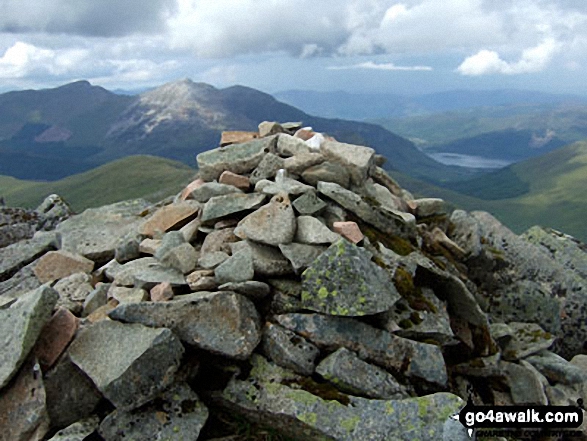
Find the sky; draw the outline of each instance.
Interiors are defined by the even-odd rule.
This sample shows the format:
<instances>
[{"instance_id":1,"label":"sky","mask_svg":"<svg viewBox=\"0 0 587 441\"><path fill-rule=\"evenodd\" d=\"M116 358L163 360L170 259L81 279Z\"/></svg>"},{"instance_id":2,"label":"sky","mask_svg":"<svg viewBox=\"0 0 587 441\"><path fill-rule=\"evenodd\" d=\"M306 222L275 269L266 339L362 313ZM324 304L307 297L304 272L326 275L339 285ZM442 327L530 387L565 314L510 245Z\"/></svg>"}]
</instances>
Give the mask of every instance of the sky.
<instances>
[{"instance_id":1,"label":"sky","mask_svg":"<svg viewBox=\"0 0 587 441\"><path fill-rule=\"evenodd\" d=\"M219 88L241 84L271 93L292 89L330 91L335 90L384 93L415 94L458 89L488 89L511 88L587 95L587 2L581 0L175 0L0 0L0 91L52 87L82 79L109 89L143 89L183 78L209 83Z\"/></svg>"}]
</instances>

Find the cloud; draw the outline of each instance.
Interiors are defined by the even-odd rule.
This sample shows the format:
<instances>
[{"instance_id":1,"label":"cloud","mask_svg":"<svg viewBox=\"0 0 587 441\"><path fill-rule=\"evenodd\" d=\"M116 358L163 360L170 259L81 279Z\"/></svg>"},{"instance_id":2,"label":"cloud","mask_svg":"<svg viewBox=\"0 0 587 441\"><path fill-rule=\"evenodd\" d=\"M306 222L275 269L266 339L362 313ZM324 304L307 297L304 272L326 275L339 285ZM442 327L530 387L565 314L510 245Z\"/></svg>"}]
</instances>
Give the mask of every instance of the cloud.
<instances>
[{"instance_id":1,"label":"cloud","mask_svg":"<svg viewBox=\"0 0 587 441\"><path fill-rule=\"evenodd\" d=\"M363 69L379 70L390 71L431 71L434 69L429 66L398 66L392 63L375 63L371 61L350 65L330 66L327 67L328 70L340 70Z\"/></svg>"},{"instance_id":2,"label":"cloud","mask_svg":"<svg viewBox=\"0 0 587 441\"><path fill-rule=\"evenodd\" d=\"M470 76L478 76L490 74L501 74L512 75L536 72L544 70L550 62L555 54L560 49L560 44L550 37L537 46L524 50L519 60L515 62L508 62L503 60L497 52L489 50L482 50L475 54L466 58L456 70L463 75Z\"/></svg>"},{"instance_id":3,"label":"cloud","mask_svg":"<svg viewBox=\"0 0 587 441\"><path fill-rule=\"evenodd\" d=\"M58 0L2 0L0 7L0 32L19 34L34 32L42 32L56 34L62 33L89 36L98 36L105 37L129 35L135 33L147 33L160 32L165 29L167 19L175 10L175 0L94 0L90 1Z\"/></svg>"}]
</instances>

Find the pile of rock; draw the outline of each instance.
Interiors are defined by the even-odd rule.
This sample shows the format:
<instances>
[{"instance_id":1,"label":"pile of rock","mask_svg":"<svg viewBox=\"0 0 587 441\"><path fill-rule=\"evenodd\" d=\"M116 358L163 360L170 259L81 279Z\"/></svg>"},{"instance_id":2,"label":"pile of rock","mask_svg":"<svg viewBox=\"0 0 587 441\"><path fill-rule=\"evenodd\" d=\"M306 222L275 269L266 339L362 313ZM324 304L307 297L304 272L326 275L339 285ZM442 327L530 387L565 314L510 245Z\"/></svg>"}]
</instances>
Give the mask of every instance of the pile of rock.
<instances>
[{"instance_id":1,"label":"pile of rock","mask_svg":"<svg viewBox=\"0 0 587 441\"><path fill-rule=\"evenodd\" d=\"M219 410L233 412L296 439L469 440L463 426L451 419L469 396L478 404L572 404L587 396L587 257L583 245L564 235L537 228L517 237L487 213L448 212L442 199L414 199L381 168L382 160L371 148L340 143L299 124L262 123L258 132L225 132L221 147L198 155L199 177L176 197L153 206L139 199L87 211L60 223L54 232L43 233L0 250L0 324L5 344L0 356L0 426L5 440L79 440L96 432L105 440L142 439L207 439L209 416Z\"/></svg>"}]
</instances>

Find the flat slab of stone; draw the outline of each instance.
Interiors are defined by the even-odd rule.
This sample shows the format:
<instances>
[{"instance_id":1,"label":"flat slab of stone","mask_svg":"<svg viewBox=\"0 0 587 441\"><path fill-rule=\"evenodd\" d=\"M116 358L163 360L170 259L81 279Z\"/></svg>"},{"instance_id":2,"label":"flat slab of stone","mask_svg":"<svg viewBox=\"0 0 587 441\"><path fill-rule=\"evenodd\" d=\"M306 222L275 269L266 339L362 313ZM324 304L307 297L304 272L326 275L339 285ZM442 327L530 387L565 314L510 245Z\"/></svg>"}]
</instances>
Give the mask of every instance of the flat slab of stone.
<instances>
[{"instance_id":1,"label":"flat slab of stone","mask_svg":"<svg viewBox=\"0 0 587 441\"><path fill-rule=\"evenodd\" d=\"M217 282L219 285L231 282L236 283L249 281L253 279L254 275L254 268L253 264L252 253L250 249L244 249L235 253L221 264L213 271Z\"/></svg>"},{"instance_id":2,"label":"flat slab of stone","mask_svg":"<svg viewBox=\"0 0 587 441\"><path fill-rule=\"evenodd\" d=\"M503 358L507 360L519 360L533 354L549 348L552 346L556 339L553 335L543 330L538 324L531 323L512 322L508 324L512 334L512 338L502 351Z\"/></svg>"},{"instance_id":3,"label":"flat slab of stone","mask_svg":"<svg viewBox=\"0 0 587 441\"><path fill-rule=\"evenodd\" d=\"M562 357L548 351L544 351L537 354L534 354L526 358L526 361L533 365L536 369L553 383L560 383L569 385L587 382L587 373L579 367L571 363Z\"/></svg>"},{"instance_id":4,"label":"flat slab of stone","mask_svg":"<svg viewBox=\"0 0 587 441\"><path fill-rule=\"evenodd\" d=\"M319 353L318 348L298 335L293 332L271 323L267 322L263 331L262 348L265 355L276 364L284 368L289 369L299 374L308 376L313 374L315 367L315 360Z\"/></svg>"},{"instance_id":5,"label":"flat slab of stone","mask_svg":"<svg viewBox=\"0 0 587 441\"><path fill-rule=\"evenodd\" d=\"M291 243L296 232L296 219L289 197L285 194L278 194L271 199L270 202L242 219L234 230L234 234L242 239L247 239L266 244L276 246L283 243Z\"/></svg>"},{"instance_id":6,"label":"flat slab of stone","mask_svg":"<svg viewBox=\"0 0 587 441\"><path fill-rule=\"evenodd\" d=\"M201 292L180 297L168 302L119 305L109 316L114 320L130 323L141 323L147 326L169 328L184 342L214 353L237 359L247 359L259 342L261 337L259 316L252 302L243 296L232 292Z\"/></svg>"},{"instance_id":7,"label":"flat slab of stone","mask_svg":"<svg viewBox=\"0 0 587 441\"><path fill-rule=\"evenodd\" d=\"M395 373L445 387L448 379L444 360L441 350L438 346L405 339L353 319L315 314L303 314L294 313L279 315L275 319L278 324L301 335L319 347L329 350L335 350L341 347L345 347L355 352L363 359L376 364Z\"/></svg>"},{"instance_id":8,"label":"flat slab of stone","mask_svg":"<svg viewBox=\"0 0 587 441\"><path fill-rule=\"evenodd\" d=\"M80 255L61 250L56 251L50 251L40 258L34 270L34 273L41 283L52 282L78 272L91 273L94 266L94 262Z\"/></svg>"},{"instance_id":9,"label":"flat slab of stone","mask_svg":"<svg viewBox=\"0 0 587 441\"><path fill-rule=\"evenodd\" d=\"M199 203L188 200L164 206L160 208L138 228L139 234L151 237L168 231L185 223L195 216L196 216L201 206Z\"/></svg>"},{"instance_id":10,"label":"flat slab of stone","mask_svg":"<svg viewBox=\"0 0 587 441\"><path fill-rule=\"evenodd\" d=\"M335 183L344 188L348 188L350 184L350 175L348 170L339 164L330 161L326 161L308 168L302 172L302 179L309 184L315 186L321 181Z\"/></svg>"},{"instance_id":11,"label":"flat slab of stone","mask_svg":"<svg viewBox=\"0 0 587 441\"><path fill-rule=\"evenodd\" d=\"M254 169L261 161L266 154L274 152L277 141L277 137L267 137L239 144L233 144L225 147L221 147L198 154L196 158L198 165L199 173L201 178L207 181L218 179L222 172L226 170L239 174L247 173Z\"/></svg>"},{"instance_id":12,"label":"flat slab of stone","mask_svg":"<svg viewBox=\"0 0 587 441\"><path fill-rule=\"evenodd\" d=\"M201 185L197 188L192 191L190 195L193 200L204 203L213 197L227 195L235 193L239 194L243 193L241 189L235 187L235 186L224 183L212 182L208 182Z\"/></svg>"},{"instance_id":13,"label":"flat slab of stone","mask_svg":"<svg viewBox=\"0 0 587 441\"><path fill-rule=\"evenodd\" d=\"M310 167L321 163L325 161L326 159L322 154L318 153L306 153L287 158L283 162L284 168L289 172L297 174L301 173Z\"/></svg>"},{"instance_id":14,"label":"flat slab of stone","mask_svg":"<svg viewBox=\"0 0 587 441\"><path fill-rule=\"evenodd\" d=\"M410 205L414 206L414 213L417 218L424 218L437 215L446 214L446 204L443 199L435 198L421 198L409 202Z\"/></svg>"},{"instance_id":15,"label":"flat slab of stone","mask_svg":"<svg viewBox=\"0 0 587 441\"><path fill-rule=\"evenodd\" d=\"M302 304L307 309L332 315L347 316L358 316L375 314L389 310L400 297L400 295L394 285L388 272L371 261L371 255L368 251L353 244L344 239L340 239L317 258L312 263L302 274Z\"/></svg>"},{"instance_id":16,"label":"flat slab of stone","mask_svg":"<svg viewBox=\"0 0 587 441\"><path fill-rule=\"evenodd\" d=\"M330 160L338 163L345 167L350 173L351 182L355 185L361 185L367 179L370 169L375 166L375 150L369 147L355 145L326 140L321 146L321 152Z\"/></svg>"},{"instance_id":17,"label":"flat slab of stone","mask_svg":"<svg viewBox=\"0 0 587 441\"><path fill-rule=\"evenodd\" d=\"M255 191L270 195L276 195L280 193L284 193L288 195L300 195L306 193L315 191L314 187L310 186L291 178L286 177L284 178L275 182L264 180L259 181L255 187Z\"/></svg>"},{"instance_id":18,"label":"flat slab of stone","mask_svg":"<svg viewBox=\"0 0 587 441\"><path fill-rule=\"evenodd\" d=\"M296 242L310 245L331 244L337 241L340 237L338 234L332 231L325 225L313 216L299 216L297 219L297 227L294 239Z\"/></svg>"},{"instance_id":19,"label":"flat slab of stone","mask_svg":"<svg viewBox=\"0 0 587 441\"><path fill-rule=\"evenodd\" d=\"M0 395L0 426L2 430L0 438L7 441L21 441L42 440L51 427L46 407L46 395L40 367L33 356L29 358L8 388L4 389Z\"/></svg>"},{"instance_id":20,"label":"flat slab of stone","mask_svg":"<svg viewBox=\"0 0 587 441\"><path fill-rule=\"evenodd\" d=\"M244 191L248 190L251 184L249 177L233 173L229 171L224 171L219 178L219 184L225 184L233 186L240 190Z\"/></svg>"},{"instance_id":21,"label":"flat slab of stone","mask_svg":"<svg viewBox=\"0 0 587 441\"><path fill-rule=\"evenodd\" d=\"M510 389L510 394L515 405L548 405L548 399L544 391L544 388L537 374L531 370L515 363L503 362L499 365L504 370L507 382Z\"/></svg>"},{"instance_id":22,"label":"flat slab of stone","mask_svg":"<svg viewBox=\"0 0 587 441\"><path fill-rule=\"evenodd\" d=\"M205 222L222 218L222 217L248 210L257 208L262 204L266 197L266 195L257 193L251 194L244 194L234 193L229 195L213 197L204 205L201 220Z\"/></svg>"},{"instance_id":23,"label":"flat slab of stone","mask_svg":"<svg viewBox=\"0 0 587 441\"><path fill-rule=\"evenodd\" d=\"M34 346L45 324L50 320L53 309L59 298L58 292L45 285L24 295L5 309L0 309L0 333L3 339L3 347L0 353L0 389L6 385L17 372Z\"/></svg>"},{"instance_id":24,"label":"flat slab of stone","mask_svg":"<svg viewBox=\"0 0 587 441\"><path fill-rule=\"evenodd\" d=\"M315 192L307 192L298 197L292 204L295 209L299 214L304 215L312 215L317 213L328 205L317 196Z\"/></svg>"},{"instance_id":25,"label":"flat slab of stone","mask_svg":"<svg viewBox=\"0 0 587 441\"><path fill-rule=\"evenodd\" d=\"M128 439L149 440L156 434L157 439L164 440L174 440L189 439L196 440L208 417L208 410L186 383L179 383L174 385L160 395L152 402L132 411L126 411L116 410L104 418L99 427L99 434L108 441L123 441Z\"/></svg>"},{"instance_id":26,"label":"flat slab of stone","mask_svg":"<svg viewBox=\"0 0 587 441\"><path fill-rule=\"evenodd\" d=\"M333 222L333 230L339 234L352 243L357 244L363 240L364 236L356 222L346 221L342 222Z\"/></svg>"},{"instance_id":27,"label":"flat slab of stone","mask_svg":"<svg viewBox=\"0 0 587 441\"><path fill-rule=\"evenodd\" d=\"M230 282L220 285L218 288L219 291L233 291L246 297L254 301L262 299L266 297L270 292L270 287L266 283L258 281L252 280L251 281L239 282Z\"/></svg>"},{"instance_id":28,"label":"flat slab of stone","mask_svg":"<svg viewBox=\"0 0 587 441\"><path fill-rule=\"evenodd\" d=\"M376 399L390 399L407 398L409 395L405 387L400 384L393 376L383 369L365 362L359 358L356 354L343 347L339 349L324 359L316 368L316 372L324 378L332 383L340 390L349 394L363 396Z\"/></svg>"},{"instance_id":29,"label":"flat slab of stone","mask_svg":"<svg viewBox=\"0 0 587 441\"><path fill-rule=\"evenodd\" d=\"M366 222L374 226L384 233L397 235L405 237L411 237L415 235L415 218L412 214L389 210L370 205L359 195L342 187L338 184L326 182L318 182L318 191L336 202L346 209L350 211Z\"/></svg>"},{"instance_id":30,"label":"flat slab of stone","mask_svg":"<svg viewBox=\"0 0 587 441\"><path fill-rule=\"evenodd\" d=\"M224 131L221 133L221 137L220 146L223 147L232 144L239 144L248 142L258 138L259 134L258 132L240 131Z\"/></svg>"},{"instance_id":31,"label":"flat slab of stone","mask_svg":"<svg viewBox=\"0 0 587 441\"><path fill-rule=\"evenodd\" d=\"M0 249L0 282L8 280L22 268L29 264L44 254L48 251L56 249L58 244L57 243L55 235L50 233L39 235L31 239L19 242Z\"/></svg>"},{"instance_id":32,"label":"flat slab of stone","mask_svg":"<svg viewBox=\"0 0 587 441\"><path fill-rule=\"evenodd\" d=\"M94 416L74 423L64 429L59 431L51 438L47 441L85 441L91 434L97 430L100 422L98 416Z\"/></svg>"},{"instance_id":33,"label":"flat slab of stone","mask_svg":"<svg viewBox=\"0 0 587 441\"><path fill-rule=\"evenodd\" d=\"M279 245L279 248L282 253L290 262L296 274L299 274L312 264L316 258L322 254L328 247L296 243L291 243L289 244L283 244Z\"/></svg>"},{"instance_id":34,"label":"flat slab of stone","mask_svg":"<svg viewBox=\"0 0 587 441\"><path fill-rule=\"evenodd\" d=\"M119 409L132 409L142 405L149 401L172 383L174 374L178 369L184 350L180 342L169 329L156 329L137 324L123 324L119 322L104 320L96 323L80 331L68 351L72 360L94 383L99 390Z\"/></svg>"}]
</instances>

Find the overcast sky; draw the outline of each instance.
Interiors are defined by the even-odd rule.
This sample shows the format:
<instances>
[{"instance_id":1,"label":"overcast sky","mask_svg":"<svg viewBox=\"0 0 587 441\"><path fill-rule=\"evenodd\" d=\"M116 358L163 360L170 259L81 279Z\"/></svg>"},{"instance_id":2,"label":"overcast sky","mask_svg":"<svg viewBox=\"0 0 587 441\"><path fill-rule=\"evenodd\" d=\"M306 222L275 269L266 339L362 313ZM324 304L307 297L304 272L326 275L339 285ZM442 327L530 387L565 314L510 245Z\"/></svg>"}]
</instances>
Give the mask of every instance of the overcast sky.
<instances>
[{"instance_id":1,"label":"overcast sky","mask_svg":"<svg viewBox=\"0 0 587 441\"><path fill-rule=\"evenodd\" d=\"M81 79L112 89L138 89L186 77L221 87L242 84L270 92L294 89L414 93L456 89L514 88L587 94L587 5L585 0L172 0L0 0L0 90L50 87Z\"/></svg>"}]
</instances>

